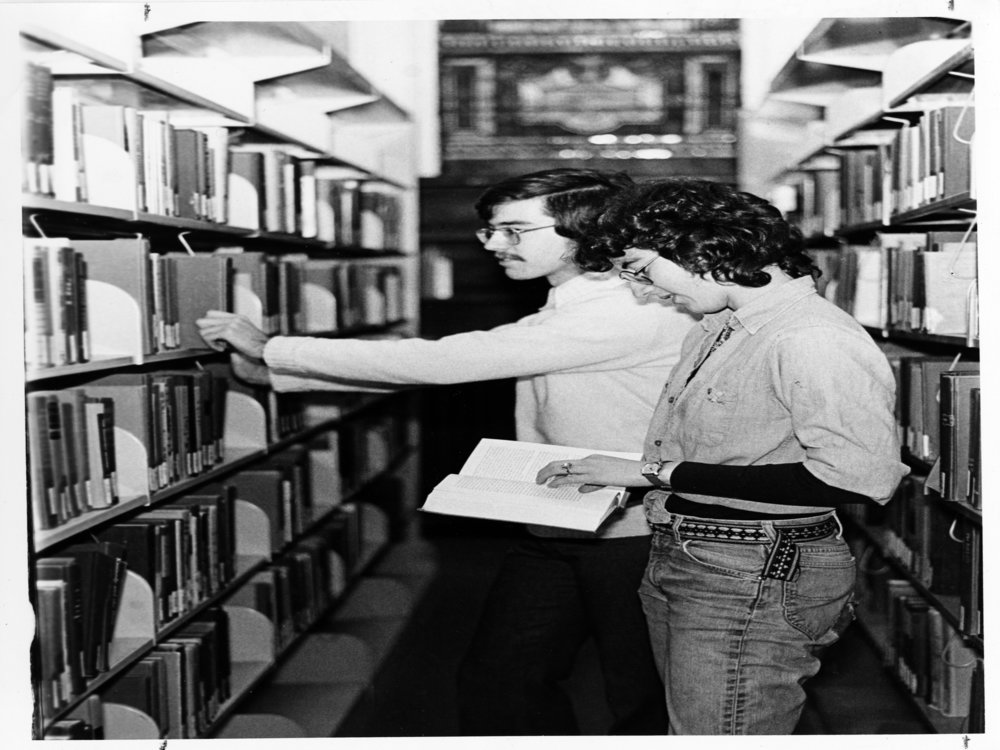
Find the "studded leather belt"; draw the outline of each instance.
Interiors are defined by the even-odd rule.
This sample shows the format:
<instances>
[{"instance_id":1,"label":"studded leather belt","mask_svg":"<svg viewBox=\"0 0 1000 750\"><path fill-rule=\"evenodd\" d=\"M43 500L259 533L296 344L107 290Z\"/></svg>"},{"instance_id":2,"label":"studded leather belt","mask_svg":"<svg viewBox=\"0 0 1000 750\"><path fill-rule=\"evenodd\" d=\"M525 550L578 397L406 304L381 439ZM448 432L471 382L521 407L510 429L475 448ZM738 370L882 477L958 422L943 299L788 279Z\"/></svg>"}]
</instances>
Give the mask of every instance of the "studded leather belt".
<instances>
[{"instance_id":1,"label":"studded leather belt","mask_svg":"<svg viewBox=\"0 0 1000 750\"><path fill-rule=\"evenodd\" d=\"M675 533L680 539L708 539L737 544L765 544L771 546L763 573L764 577L787 581L791 579L797 568L799 551L798 544L823 538L840 531L840 525L833 516L820 521L803 525L782 524L773 526L774 539L759 525L748 526L713 520L709 521L684 518L677 524L669 523L652 523L654 530L664 533Z\"/></svg>"}]
</instances>

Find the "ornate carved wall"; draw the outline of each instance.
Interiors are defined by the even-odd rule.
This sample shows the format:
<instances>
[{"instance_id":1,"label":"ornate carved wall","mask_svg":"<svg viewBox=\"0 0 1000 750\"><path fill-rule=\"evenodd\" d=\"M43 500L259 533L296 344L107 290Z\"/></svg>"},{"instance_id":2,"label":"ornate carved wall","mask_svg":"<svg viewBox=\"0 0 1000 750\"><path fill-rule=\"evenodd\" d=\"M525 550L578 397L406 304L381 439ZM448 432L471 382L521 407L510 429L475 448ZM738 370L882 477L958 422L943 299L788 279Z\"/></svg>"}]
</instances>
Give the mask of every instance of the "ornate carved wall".
<instances>
[{"instance_id":1,"label":"ornate carved wall","mask_svg":"<svg viewBox=\"0 0 1000 750\"><path fill-rule=\"evenodd\" d=\"M487 182L499 176L550 166L590 166L623 169L633 174L681 174L710 176L727 181L735 179L736 110L739 104L739 22L735 19L614 20L569 19L565 20L486 20L442 22L440 38L442 130L445 181Z\"/></svg>"}]
</instances>

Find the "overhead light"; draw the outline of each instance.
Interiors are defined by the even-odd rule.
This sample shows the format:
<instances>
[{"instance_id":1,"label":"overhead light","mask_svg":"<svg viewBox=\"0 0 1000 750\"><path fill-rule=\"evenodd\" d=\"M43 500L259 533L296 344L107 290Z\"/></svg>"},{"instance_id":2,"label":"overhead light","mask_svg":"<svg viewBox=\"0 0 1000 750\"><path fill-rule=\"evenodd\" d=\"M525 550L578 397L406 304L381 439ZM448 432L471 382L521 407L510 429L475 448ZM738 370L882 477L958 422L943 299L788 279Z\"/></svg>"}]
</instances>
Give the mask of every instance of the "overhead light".
<instances>
[{"instance_id":1,"label":"overhead light","mask_svg":"<svg viewBox=\"0 0 1000 750\"><path fill-rule=\"evenodd\" d=\"M643 159L667 159L672 158L673 152L668 149L660 148L650 148L646 149L638 149L633 154L634 158Z\"/></svg>"}]
</instances>

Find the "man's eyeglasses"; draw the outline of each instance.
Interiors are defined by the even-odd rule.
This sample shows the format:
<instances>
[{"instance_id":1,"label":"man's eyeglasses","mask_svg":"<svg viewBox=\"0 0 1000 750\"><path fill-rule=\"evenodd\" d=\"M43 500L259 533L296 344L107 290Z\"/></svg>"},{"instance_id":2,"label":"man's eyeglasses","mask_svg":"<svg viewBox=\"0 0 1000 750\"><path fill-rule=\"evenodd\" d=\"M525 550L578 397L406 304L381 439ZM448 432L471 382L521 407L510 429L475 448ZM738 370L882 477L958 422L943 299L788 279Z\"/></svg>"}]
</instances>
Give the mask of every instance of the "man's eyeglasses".
<instances>
[{"instance_id":1,"label":"man's eyeglasses","mask_svg":"<svg viewBox=\"0 0 1000 750\"><path fill-rule=\"evenodd\" d=\"M620 270L619 274L619 278L628 282L644 285L651 285L655 283L648 275L646 271L659 256L654 256L651 260L640 268L635 270L625 269Z\"/></svg>"},{"instance_id":2,"label":"man's eyeglasses","mask_svg":"<svg viewBox=\"0 0 1000 750\"><path fill-rule=\"evenodd\" d=\"M499 235L508 246L514 246L519 244L521 234L538 230L554 227L556 225L546 225L537 227L523 228L501 227L486 227L476 230L476 236L484 245L490 241L494 235Z\"/></svg>"}]
</instances>

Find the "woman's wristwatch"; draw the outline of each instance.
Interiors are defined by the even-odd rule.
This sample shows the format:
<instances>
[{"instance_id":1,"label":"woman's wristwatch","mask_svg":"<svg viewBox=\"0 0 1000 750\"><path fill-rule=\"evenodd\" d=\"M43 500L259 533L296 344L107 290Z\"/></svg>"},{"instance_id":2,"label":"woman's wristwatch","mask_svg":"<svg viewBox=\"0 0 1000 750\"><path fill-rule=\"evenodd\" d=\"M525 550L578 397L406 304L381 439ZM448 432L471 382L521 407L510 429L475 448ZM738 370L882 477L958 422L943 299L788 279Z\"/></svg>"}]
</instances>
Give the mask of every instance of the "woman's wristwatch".
<instances>
[{"instance_id":1,"label":"woman's wristwatch","mask_svg":"<svg viewBox=\"0 0 1000 750\"><path fill-rule=\"evenodd\" d=\"M670 481L670 477L674 468L680 463L676 461L662 461L647 462L643 464L640 471L643 476L654 486L658 488L667 489L671 488Z\"/></svg>"}]
</instances>

